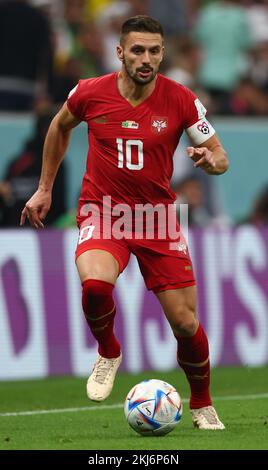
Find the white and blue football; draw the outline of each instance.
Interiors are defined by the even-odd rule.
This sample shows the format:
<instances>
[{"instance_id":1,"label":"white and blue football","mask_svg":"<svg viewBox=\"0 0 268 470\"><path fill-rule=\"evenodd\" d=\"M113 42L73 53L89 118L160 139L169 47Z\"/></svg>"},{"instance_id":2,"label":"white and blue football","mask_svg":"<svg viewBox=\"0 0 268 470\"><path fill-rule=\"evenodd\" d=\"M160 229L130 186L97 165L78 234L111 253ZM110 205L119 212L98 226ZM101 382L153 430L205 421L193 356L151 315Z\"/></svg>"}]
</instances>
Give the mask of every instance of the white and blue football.
<instances>
[{"instance_id":1,"label":"white and blue football","mask_svg":"<svg viewBox=\"0 0 268 470\"><path fill-rule=\"evenodd\" d=\"M125 415L128 423L137 433L144 435L150 435L161 436L171 432L180 421L182 416L182 401L178 392L172 385L164 381L155 379L152 379L141 382L133 387L129 392L126 398L124 408Z\"/></svg>"}]
</instances>

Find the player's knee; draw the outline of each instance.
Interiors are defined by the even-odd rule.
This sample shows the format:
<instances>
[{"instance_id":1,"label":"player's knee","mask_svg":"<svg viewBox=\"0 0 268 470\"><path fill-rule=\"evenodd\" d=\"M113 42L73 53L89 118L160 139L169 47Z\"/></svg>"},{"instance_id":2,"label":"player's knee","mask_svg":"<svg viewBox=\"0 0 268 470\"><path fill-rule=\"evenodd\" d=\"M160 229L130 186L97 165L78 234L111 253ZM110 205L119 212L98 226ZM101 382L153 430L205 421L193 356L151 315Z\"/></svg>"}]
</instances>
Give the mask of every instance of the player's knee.
<instances>
[{"instance_id":1,"label":"player's knee","mask_svg":"<svg viewBox=\"0 0 268 470\"><path fill-rule=\"evenodd\" d=\"M94 279L86 279L82 284L82 303L84 312L88 314L90 311L96 315L109 305L113 305L112 290L113 292L114 285L108 282L100 280Z\"/></svg>"},{"instance_id":2,"label":"player's knee","mask_svg":"<svg viewBox=\"0 0 268 470\"><path fill-rule=\"evenodd\" d=\"M198 322L196 318L195 311L186 306L178 308L178 309L173 317L174 319L171 325L173 332L176 337L179 336L190 336L194 335L198 325Z\"/></svg>"},{"instance_id":3,"label":"player's knee","mask_svg":"<svg viewBox=\"0 0 268 470\"><path fill-rule=\"evenodd\" d=\"M113 284L115 284L119 271L119 267L118 263L114 257L110 253L100 250L90 250L81 254L76 260L76 265L79 273L80 279L83 284L87 279L96 280L101 280Z\"/></svg>"}]
</instances>

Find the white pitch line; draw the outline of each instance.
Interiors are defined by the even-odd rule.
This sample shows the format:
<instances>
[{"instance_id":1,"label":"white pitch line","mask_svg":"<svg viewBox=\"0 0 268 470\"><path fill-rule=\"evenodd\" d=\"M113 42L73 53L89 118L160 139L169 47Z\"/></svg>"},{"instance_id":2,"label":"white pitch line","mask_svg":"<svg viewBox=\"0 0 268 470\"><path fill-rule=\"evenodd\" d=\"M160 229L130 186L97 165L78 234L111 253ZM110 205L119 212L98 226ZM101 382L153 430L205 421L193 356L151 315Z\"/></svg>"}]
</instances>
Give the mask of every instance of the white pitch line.
<instances>
[{"instance_id":1,"label":"white pitch line","mask_svg":"<svg viewBox=\"0 0 268 470\"><path fill-rule=\"evenodd\" d=\"M113 405L108 405L90 406L86 407L68 408L57 409L39 410L28 411L14 412L0 413L1 418L2 417L9 416L26 416L43 414L64 413L69 412L90 411L100 410L105 409L122 408L124 404L111 404Z\"/></svg>"},{"instance_id":2,"label":"white pitch line","mask_svg":"<svg viewBox=\"0 0 268 470\"><path fill-rule=\"evenodd\" d=\"M123 408L123 404L121 403L119 404L103 405L83 407L71 408L54 409L42 410L24 411L18 412L12 412L0 413L0 417L22 416L26 416L46 414L51 414L71 412L89 411L104 410L120 408ZM268 398L268 393L264 393L260 394L238 395L227 396L223 396L213 397L213 401L221 401L250 400L254 400L259 399ZM189 399L182 399L183 403L187 403Z\"/></svg>"},{"instance_id":3,"label":"white pitch line","mask_svg":"<svg viewBox=\"0 0 268 470\"><path fill-rule=\"evenodd\" d=\"M240 395L225 396L219 397L212 397L213 401L215 400L222 401L242 400L253 400L257 399L268 398L268 393L264 393L260 394L256 394Z\"/></svg>"}]
</instances>

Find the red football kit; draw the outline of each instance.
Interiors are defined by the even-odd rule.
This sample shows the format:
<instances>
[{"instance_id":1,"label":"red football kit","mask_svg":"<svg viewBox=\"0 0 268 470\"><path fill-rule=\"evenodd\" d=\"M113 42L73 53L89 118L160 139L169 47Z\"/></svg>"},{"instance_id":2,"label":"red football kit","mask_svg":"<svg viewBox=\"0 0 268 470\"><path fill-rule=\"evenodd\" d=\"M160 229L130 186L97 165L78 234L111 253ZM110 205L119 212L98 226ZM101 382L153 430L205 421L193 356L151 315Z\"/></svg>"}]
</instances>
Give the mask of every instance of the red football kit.
<instances>
[{"instance_id":1,"label":"red football kit","mask_svg":"<svg viewBox=\"0 0 268 470\"><path fill-rule=\"evenodd\" d=\"M77 220L80 231L76 257L87 250L96 248L108 251L118 260L120 273L126 267L131 252L136 254L147 288L156 291L179 288L195 284L192 266L185 240L178 235L174 241L168 232L164 238L156 235L152 238L128 236L120 237L118 226L108 237L99 221L99 214L103 220L110 210L111 221L118 220L125 205L132 213L131 223L134 218L134 210L149 204L154 207L160 204L162 208L173 207L176 197L170 186L173 169L173 155L184 129L195 144L199 145L216 132L205 118L206 111L194 93L181 85L159 74L152 94L140 104L134 107L120 94L117 85L118 72L103 76L79 81L78 85L71 91L67 101L68 109L78 120L87 122L89 148L85 173L78 208ZM129 232L135 230L130 223ZM178 222L176 226L179 233Z\"/></svg>"}]
</instances>

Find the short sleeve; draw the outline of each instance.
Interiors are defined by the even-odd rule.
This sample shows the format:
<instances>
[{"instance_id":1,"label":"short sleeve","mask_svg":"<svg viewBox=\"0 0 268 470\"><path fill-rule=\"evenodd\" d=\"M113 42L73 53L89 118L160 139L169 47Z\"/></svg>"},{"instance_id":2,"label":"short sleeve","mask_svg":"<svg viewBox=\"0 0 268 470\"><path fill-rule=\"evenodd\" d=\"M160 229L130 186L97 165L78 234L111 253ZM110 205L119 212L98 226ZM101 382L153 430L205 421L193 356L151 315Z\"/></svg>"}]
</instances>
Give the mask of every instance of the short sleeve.
<instances>
[{"instance_id":1,"label":"short sleeve","mask_svg":"<svg viewBox=\"0 0 268 470\"><path fill-rule=\"evenodd\" d=\"M201 102L197 96L191 90L187 89L185 89L186 90L185 103L185 113L184 128L186 129L190 127L196 123L198 121L205 118L207 111L205 107Z\"/></svg>"},{"instance_id":2,"label":"short sleeve","mask_svg":"<svg viewBox=\"0 0 268 470\"><path fill-rule=\"evenodd\" d=\"M79 120L82 121L86 120L85 117L86 109L88 102L88 92L85 88L85 84L84 84L82 79L78 83L70 92L67 99L67 104L68 108L73 115Z\"/></svg>"}]
</instances>

